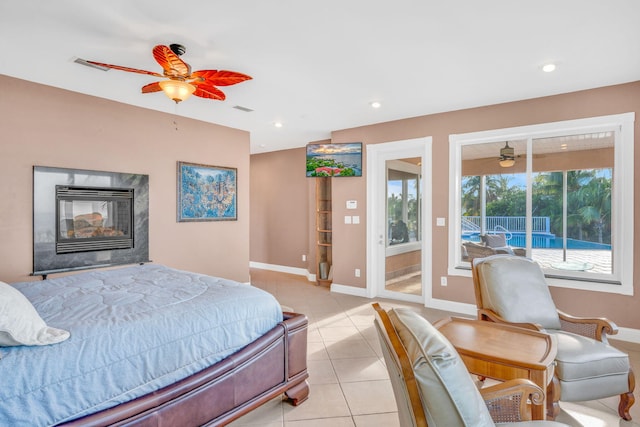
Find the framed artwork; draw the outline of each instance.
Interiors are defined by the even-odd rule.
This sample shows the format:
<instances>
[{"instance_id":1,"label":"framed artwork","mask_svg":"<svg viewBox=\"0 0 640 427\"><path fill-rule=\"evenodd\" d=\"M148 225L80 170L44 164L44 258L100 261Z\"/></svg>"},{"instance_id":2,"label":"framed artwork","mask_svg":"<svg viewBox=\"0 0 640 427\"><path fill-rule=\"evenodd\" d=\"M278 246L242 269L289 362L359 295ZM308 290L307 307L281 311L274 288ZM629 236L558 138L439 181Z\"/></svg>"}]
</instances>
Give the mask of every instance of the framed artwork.
<instances>
[{"instance_id":1,"label":"framed artwork","mask_svg":"<svg viewBox=\"0 0 640 427\"><path fill-rule=\"evenodd\" d=\"M182 162L177 162L177 222L237 220L237 169Z\"/></svg>"}]
</instances>

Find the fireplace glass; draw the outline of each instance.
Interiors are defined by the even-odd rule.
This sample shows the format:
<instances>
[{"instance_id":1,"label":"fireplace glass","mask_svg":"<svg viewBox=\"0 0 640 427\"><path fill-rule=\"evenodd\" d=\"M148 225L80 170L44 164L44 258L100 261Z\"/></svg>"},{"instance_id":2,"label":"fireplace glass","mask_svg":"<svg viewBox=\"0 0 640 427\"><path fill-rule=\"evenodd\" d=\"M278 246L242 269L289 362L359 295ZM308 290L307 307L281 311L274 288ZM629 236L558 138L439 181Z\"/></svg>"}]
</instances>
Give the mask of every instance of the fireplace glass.
<instances>
[{"instance_id":1,"label":"fireplace glass","mask_svg":"<svg viewBox=\"0 0 640 427\"><path fill-rule=\"evenodd\" d=\"M120 249L128 249L133 247L132 221L133 215L133 189L82 187L63 186L59 185L56 188L56 217L57 221L56 240L56 253L60 254L65 253Z\"/></svg>"}]
</instances>

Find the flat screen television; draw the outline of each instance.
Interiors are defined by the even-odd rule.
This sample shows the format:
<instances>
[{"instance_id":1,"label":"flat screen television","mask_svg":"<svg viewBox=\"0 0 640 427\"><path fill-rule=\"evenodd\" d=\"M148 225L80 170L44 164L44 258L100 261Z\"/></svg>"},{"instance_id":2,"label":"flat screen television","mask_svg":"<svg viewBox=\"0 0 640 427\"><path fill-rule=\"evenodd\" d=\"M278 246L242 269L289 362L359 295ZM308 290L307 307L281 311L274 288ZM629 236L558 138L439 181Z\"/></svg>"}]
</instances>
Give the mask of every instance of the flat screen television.
<instances>
[{"instance_id":1,"label":"flat screen television","mask_svg":"<svg viewBox=\"0 0 640 427\"><path fill-rule=\"evenodd\" d=\"M362 142L355 142L353 143L314 143L306 145L306 177L362 177Z\"/></svg>"}]
</instances>

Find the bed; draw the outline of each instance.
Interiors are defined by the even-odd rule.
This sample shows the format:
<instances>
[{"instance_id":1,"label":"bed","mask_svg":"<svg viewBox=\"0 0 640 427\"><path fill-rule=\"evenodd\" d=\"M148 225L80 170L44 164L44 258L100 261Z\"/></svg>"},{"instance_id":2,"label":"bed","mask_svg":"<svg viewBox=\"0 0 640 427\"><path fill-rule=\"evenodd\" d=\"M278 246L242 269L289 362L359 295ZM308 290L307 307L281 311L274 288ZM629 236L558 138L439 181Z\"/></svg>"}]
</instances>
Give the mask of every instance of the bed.
<instances>
[{"instance_id":1,"label":"bed","mask_svg":"<svg viewBox=\"0 0 640 427\"><path fill-rule=\"evenodd\" d=\"M19 291L32 305L48 330L41 329L37 338L51 334L53 343L44 345L13 345L0 347L0 425L25 426L213 426L224 425L283 393L295 405L305 401L309 392L306 367L307 319L303 314L284 312L271 294L249 285L151 264L110 270L87 272L49 280L12 284L10 292Z\"/></svg>"}]
</instances>

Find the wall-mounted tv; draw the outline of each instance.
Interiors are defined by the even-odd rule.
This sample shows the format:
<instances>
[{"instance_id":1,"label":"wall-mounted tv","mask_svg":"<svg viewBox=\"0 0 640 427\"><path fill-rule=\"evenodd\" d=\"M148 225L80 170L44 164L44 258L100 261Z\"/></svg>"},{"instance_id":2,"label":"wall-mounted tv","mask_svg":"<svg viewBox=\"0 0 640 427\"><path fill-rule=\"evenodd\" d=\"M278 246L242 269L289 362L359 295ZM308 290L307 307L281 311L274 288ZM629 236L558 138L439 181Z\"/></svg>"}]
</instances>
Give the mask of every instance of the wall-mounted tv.
<instances>
[{"instance_id":1,"label":"wall-mounted tv","mask_svg":"<svg viewBox=\"0 0 640 427\"><path fill-rule=\"evenodd\" d=\"M362 176L362 142L355 142L353 143L314 143L306 145L306 177L358 177Z\"/></svg>"}]
</instances>

